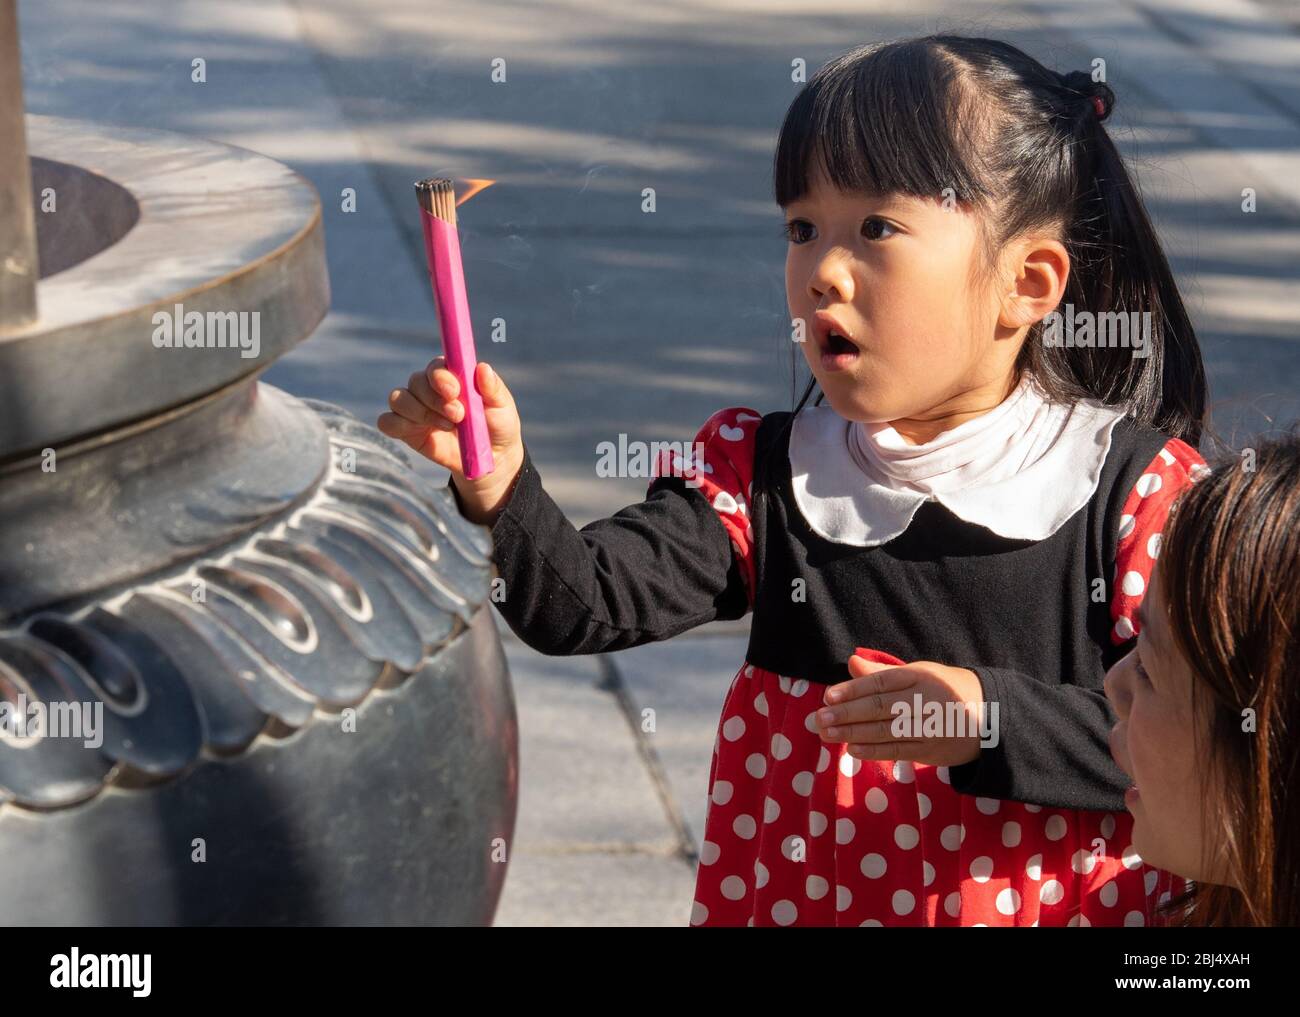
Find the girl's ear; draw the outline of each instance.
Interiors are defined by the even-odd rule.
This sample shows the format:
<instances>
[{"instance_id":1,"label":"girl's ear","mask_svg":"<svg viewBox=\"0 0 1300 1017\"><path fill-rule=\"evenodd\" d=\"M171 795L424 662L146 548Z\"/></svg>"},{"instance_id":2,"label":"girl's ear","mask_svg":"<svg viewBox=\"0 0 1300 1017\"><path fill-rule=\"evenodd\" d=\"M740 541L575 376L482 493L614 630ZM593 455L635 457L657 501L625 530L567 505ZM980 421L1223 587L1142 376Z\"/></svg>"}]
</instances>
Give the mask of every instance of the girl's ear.
<instances>
[{"instance_id":1,"label":"girl's ear","mask_svg":"<svg viewBox=\"0 0 1300 1017\"><path fill-rule=\"evenodd\" d=\"M1046 237L1020 239L1010 250L1010 284L1003 297L999 315L999 325L1017 330L1037 323L1058 306L1064 294L1070 267L1069 255L1058 240Z\"/></svg>"}]
</instances>

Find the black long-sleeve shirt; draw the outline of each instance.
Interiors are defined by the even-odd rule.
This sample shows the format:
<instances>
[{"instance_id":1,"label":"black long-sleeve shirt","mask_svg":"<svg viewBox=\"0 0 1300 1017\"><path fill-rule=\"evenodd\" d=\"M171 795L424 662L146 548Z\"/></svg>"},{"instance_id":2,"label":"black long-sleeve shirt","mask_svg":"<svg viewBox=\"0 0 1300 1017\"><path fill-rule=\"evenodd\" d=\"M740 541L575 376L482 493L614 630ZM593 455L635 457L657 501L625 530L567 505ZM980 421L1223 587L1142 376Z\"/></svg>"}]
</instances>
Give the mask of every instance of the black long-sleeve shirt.
<instances>
[{"instance_id":1,"label":"black long-sleeve shirt","mask_svg":"<svg viewBox=\"0 0 1300 1017\"><path fill-rule=\"evenodd\" d=\"M765 414L757 432L750 504L756 581L747 663L778 673L832 685L848 678L846 661L856 646L870 646L906 660L929 660L973 670L981 681L986 702L998 702L999 740L970 763L950 768L952 786L963 793L1068 808L1121 810L1128 780L1110 758L1107 737L1115 719L1102 690L1105 671L1132 646L1114 644L1109 603L1093 599L1096 578L1111 588L1122 508L1137 479L1169 439L1126 418L1116 425L1098 486L1090 502L1046 540L1009 540L957 517L937 502L924 502L903 534L878 547L859 547L829 541L809 528L791 494L788 412ZM749 606L746 587L728 532L708 499L679 476L654 479L645 499L577 530L548 496L525 445L523 468L507 503L492 527L495 560L506 594L495 604L513 631L529 646L548 654L583 654L610 651L662 640L712 620L742 618ZM794 579L803 579L801 599L790 596Z\"/></svg>"}]
</instances>

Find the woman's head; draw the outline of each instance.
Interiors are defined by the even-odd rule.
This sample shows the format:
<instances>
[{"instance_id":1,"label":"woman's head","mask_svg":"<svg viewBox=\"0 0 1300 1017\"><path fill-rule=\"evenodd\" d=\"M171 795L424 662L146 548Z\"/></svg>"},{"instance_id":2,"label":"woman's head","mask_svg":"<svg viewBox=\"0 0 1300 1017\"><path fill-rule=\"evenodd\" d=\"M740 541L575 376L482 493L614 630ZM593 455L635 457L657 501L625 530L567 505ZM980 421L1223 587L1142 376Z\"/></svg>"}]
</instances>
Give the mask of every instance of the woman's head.
<instances>
[{"instance_id":1,"label":"woman's head","mask_svg":"<svg viewBox=\"0 0 1300 1017\"><path fill-rule=\"evenodd\" d=\"M1204 405L1204 378L1195 337L1153 228L1103 124L1114 93L1082 72L1059 76L1011 45L987 39L935 36L856 49L824 65L794 100L783 123L774 162L774 197L787 214L787 295L792 317L806 321L805 358L835 409L850 419L876 421L992 407L1026 369L1057 399L1099 398L1190 442L1199 437ZM1041 320L1060 303L1091 315L1151 311L1149 356L1128 348L1048 346L1040 341ZM840 371L823 361L819 324L848 331L858 355Z\"/></svg>"},{"instance_id":2,"label":"woman's head","mask_svg":"<svg viewBox=\"0 0 1300 1017\"><path fill-rule=\"evenodd\" d=\"M1112 754L1137 785L1127 801L1134 818L1134 848L1145 861L1197 880L1193 920L1203 924L1298 924L1300 918L1300 654L1300 437L1295 436L1261 443L1252 456L1220 466L1181 496L1166 527L1155 575L1142 607L1138 646L1107 674L1106 689L1120 719L1111 736Z\"/></svg>"}]
</instances>

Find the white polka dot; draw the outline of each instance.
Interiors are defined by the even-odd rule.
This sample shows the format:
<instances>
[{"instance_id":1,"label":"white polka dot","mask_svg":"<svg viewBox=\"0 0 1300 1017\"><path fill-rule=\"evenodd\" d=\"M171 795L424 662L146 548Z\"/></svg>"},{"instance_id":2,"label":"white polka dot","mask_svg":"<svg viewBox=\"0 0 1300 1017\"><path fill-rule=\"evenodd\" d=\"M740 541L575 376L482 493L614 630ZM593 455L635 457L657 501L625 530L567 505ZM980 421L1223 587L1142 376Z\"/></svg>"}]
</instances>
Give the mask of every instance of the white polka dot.
<instances>
[{"instance_id":1,"label":"white polka dot","mask_svg":"<svg viewBox=\"0 0 1300 1017\"><path fill-rule=\"evenodd\" d=\"M755 837L757 830L757 825L753 817L747 814L739 814L733 822L733 830L741 839L749 840Z\"/></svg>"},{"instance_id":2,"label":"white polka dot","mask_svg":"<svg viewBox=\"0 0 1300 1017\"><path fill-rule=\"evenodd\" d=\"M1129 912L1125 915L1123 923L1125 927L1134 927L1145 926L1146 923L1144 913L1135 910Z\"/></svg>"},{"instance_id":3,"label":"white polka dot","mask_svg":"<svg viewBox=\"0 0 1300 1017\"><path fill-rule=\"evenodd\" d=\"M1153 870L1146 872L1144 879L1145 891L1147 895L1153 893L1158 883L1158 873Z\"/></svg>"},{"instance_id":4,"label":"white polka dot","mask_svg":"<svg viewBox=\"0 0 1300 1017\"><path fill-rule=\"evenodd\" d=\"M764 823L773 823L780 815L780 804L769 796L766 795L764 805Z\"/></svg>"},{"instance_id":5,"label":"white polka dot","mask_svg":"<svg viewBox=\"0 0 1300 1017\"><path fill-rule=\"evenodd\" d=\"M883 927L883 924L879 920L873 919L867 919L862 922L859 927Z\"/></svg>"},{"instance_id":6,"label":"white polka dot","mask_svg":"<svg viewBox=\"0 0 1300 1017\"><path fill-rule=\"evenodd\" d=\"M1123 852L1121 858L1122 864L1127 868L1131 870L1137 870L1142 864L1142 860L1131 844Z\"/></svg>"},{"instance_id":7,"label":"white polka dot","mask_svg":"<svg viewBox=\"0 0 1300 1017\"><path fill-rule=\"evenodd\" d=\"M914 767L911 761L903 760L896 760L893 766L893 775L895 780L900 783L912 783L915 779L915 772Z\"/></svg>"},{"instance_id":8,"label":"white polka dot","mask_svg":"<svg viewBox=\"0 0 1300 1017\"><path fill-rule=\"evenodd\" d=\"M895 829L894 838L897 845L904 850L909 850L915 847L919 843L920 837L919 831L913 826L906 824L901 824Z\"/></svg>"},{"instance_id":9,"label":"white polka dot","mask_svg":"<svg viewBox=\"0 0 1300 1017\"><path fill-rule=\"evenodd\" d=\"M1041 880L1042 870L1042 854L1035 854L1028 859L1026 866L1027 875L1032 879L1037 880Z\"/></svg>"},{"instance_id":10,"label":"white polka dot","mask_svg":"<svg viewBox=\"0 0 1300 1017\"><path fill-rule=\"evenodd\" d=\"M756 779L760 779L765 776L767 769L767 761L765 756L761 753L753 753L746 758L745 767L747 772Z\"/></svg>"},{"instance_id":11,"label":"white polka dot","mask_svg":"<svg viewBox=\"0 0 1300 1017\"><path fill-rule=\"evenodd\" d=\"M799 679L793 682L791 689L791 695L795 697L799 697L803 696L810 686L808 680Z\"/></svg>"},{"instance_id":12,"label":"white polka dot","mask_svg":"<svg viewBox=\"0 0 1300 1017\"><path fill-rule=\"evenodd\" d=\"M745 882L738 876L733 875L725 878L721 883L721 892L723 896L730 900L736 901L741 899L745 896L747 889Z\"/></svg>"},{"instance_id":13,"label":"white polka dot","mask_svg":"<svg viewBox=\"0 0 1300 1017\"><path fill-rule=\"evenodd\" d=\"M1162 542L1163 535L1160 533L1155 533L1149 537L1147 544L1147 551L1149 556L1153 559L1158 558Z\"/></svg>"},{"instance_id":14,"label":"white polka dot","mask_svg":"<svg viewBox=\"0 0 1300 1017\"><path fill-rule=\"evenodd\" d=\"M1176 460L1172 454L1166 448L1162 448L1159 452L1159 455L1165 464L1170 466L1175 465Z\"/></svg>"},{"instance_id":15,"label":"white polka dot","mask_svg":"<svg viewBox=\"0 0 1300 1017\"><path fill-rule=\"evenodd\" d=\"M969 868L971 876L976 882L983 883L988 881L991 877L994 865L992 858L988 856L980 856L972 860Z\"/></svg>"},{"instance_id":16,"label":"white polka dot","mask_svg":"<svg viewBox=\"0 0 1300 1017\"><path fill-rule=\"evenodd\" d=\"M1067 924L1070 927L1091 927L1091 922L1083 914L1076 914L1070 918Z\"/></svg>"},{"instance_id":17,"label":"white polka dot","mask_svg":"<svg viewBox=\"0 0 1300 1017\"><path fill-rule=\"evenodd\" d=\"M948 894L944 901L944 908L946 913L951 917L958 917L960 910L960 892L953 892Z\"/></svg>"},{"instance_id":18,"label":"white polka dot","mask_svg":"<svg viewBox=\"0 0 1300 1017\"><path fill-rule=\"evenodd\" d=\"M814 784L814 775L808 771L801 771L793 777L791 784L793 790L802 797L806 797L810 795Z\"/></svg>"},{"instance_id":19,"label":"white polka dot","mask_svg":"<svg viewBox=\"0 0 1300 1017\"><path fill-rule=\"evenodd\" d=\"M771 910L771 917L778 925L785 926L793 924L798 916L797 908L793 901L783 899L774 903Z\"/></svg>"},{"instance_id":20,"label":"white polka dot","mask_svg":"<svg viewBox=\"0 0 1300 1017\"><path fill-rule=\"evenodd\" d=\"M1145 582L1142 576L1139 572L1130 570L1123 577L1121 586L1124 593L1129 596L1134 597L1140 596L1145 591Z\"/></svg>"},{"instance_id":21,"label":"white polka dot","mask_svg":"<svg viewBox=\"0 0 1300 1017\"><path fill-rule=\"evenodd\" d=\"M1045 834L1047 838L1052 841L1056 841L1062 839L1065 835L1067 831L1067 824L1065 819L1060 815L1052 815L1047 819L1045 827Z\"/></svg>"},{"instance_id":22,"label":"white polka dot","mask_svg":"<svg viewBox=\"0 0 1300 1017\"><path fill-rule=\"evenodd\" d=\"M856 834L855 826L851 820L847 818L839 818L836 824L836 843L839 845L845 845L851 842Z\"/></svg>"},{"instance_id":23,"label":"white polka dot","mask_svg":"<svg viewBox=\"0 0 1300 1017\"><path fill-rule=\"evenodd\" d=\"M898 915L903 916L911 913L915 907L915 897L909 891L900 889L894 893L891 901L894 912Z\"/></svg>"},{"instance_id":24,"label":"white polka dot","mask_svg":"<svg viewBox=\"0 0 1300 1017\"><path fill-rule=\"evenodd\" d=\"M1208 475L1213 471L1207 466L1199 463L1191 465L1188 471L1190 479L1195 483Z\"/></svg>"},{"instance_id":25,"label":"white polka dot","mask_svg":"<svg viewBox=\"0 0 1300 1017\"><path fill-rule=\"evenodd\" d=\"M1007 887L998 892L995 901L995 906L1000 913L1007 916L1015 915L1021 908L1021 895L1013 888Z\"/></svg>"},{"instance_id":26,"label":"white polka dot","mask_svg":"<svg viewBox=\"0 0 1300 1017\"><path fill-rule=\"evenodd\" d=\"M851 778L857 775L861 768L862 764L861 760L844 752L839 756L839 769L842 775Z\"/></svg>"},{"instance_id":27,"label":"white polka dot","mask_svg":"<svg viewBox=\"0 0 1300 1017\"><path fill-rule=\"evenodd\" d=\"M754 669L752 665L746 665L743 670L746 678L753 678Z\"/></svg>"},{"instance_id":28,"label":"white polka dot","mask_svg":"<svg viewBox=\"0 0 1300 1017\"><path fill-rule=\"evenodd\" d=\"M976 804L977 810L986 815L992 815L996 814L1000 807L1000 803L997 799L977 797Z\"/></svg>"},{"instance_id":29,"label":"white polka dot","mask_svg":"<svg viewBox=\"0 0 1300 1017\"><path fill-rule=\"evenodd\" d=\"M1114 816L1110 815L1106 815L1102 820L1100 824L1100 831L1102 838L1108 840L1114 835L1116 824Z\"/></svg>"},{"instance_id":30,"label":"white polka dot","mask_svg":"<svg viewBox=\"0 0 1300 1017\"><path fill-rule=\"evenodd\" d=\"M873 879L882 877L887 869L887 861L881 854L871 853L864 856L861 861L860 868L864 876Z\"/></svg>"},{"instance_id":31,"label":"white polka dot","mask_svg":"<svg viewBox=\"0 0 1300 1017\"><path fill-rule=\"evenodd\" d=\"M713 508L718 511L728 513L734 513L738 510L738 506L733 496L725 491L720 491L715 496L712 502Z\"/></svg>"},{"instance_id":32,"label":"white polka dot","mask_svg":"<svg viewBox=\"0 0 1300 1017\"><path fill-rule=\"evenodd\" d=\"M809 831L811 836L816 837L824 833L828 827L828 819L826 815L819 811L813 810L809 812Z\"/></svg>"},{"instance_id":33,"label":"white polka dot","mask_svg":"<svg viewBox=\"0 0 1300 1017\"><path fill-rule=\"evenodd\" d=\"M1119 640L1126 641L1134 636L1135 630L1131 619L1126 616L1121 616L1115 624L1114 629L1115 633Z\"/></svg>"},{"instance_id":34,"label":"white polka dot","mask_svg":"<svg viewBox=\"0 0 1300 1017\"><path fill-rule=\"evenodd\" d=\"M765 717L769 715L767 699L764 692L760 692L755 698L753 702L753 707L758 714Z\"/></svg>"},{"instance_id":35,"label":"white polka dot","mask_svg":"<svg viewBox=\"0 0 1300 1017\"><path fill-rule=\"evenodd\" d=\"M923 885L928 888L935 880L936 871L934 867L929 861L923 862Z\"/></svg>"},{"instance_id":36,"label":"white polka dot","mask_svg":"<svg viewBox=\"0 0 1300 1017\"><path fill-rule=\"evenodd\" d=\"M829 767L831 758L830 753L827 747L823 745L820 749L816 771L818 773L824 772Z\"/></svg>"},{"instance_id":37,"label":"white polka dot","mask_svg":"<svg viewBox=\"0 0 1300 1017\"><path fill-rule=\"evenodd\" d=\"M792 748L792 744L787 736L778 732L774 734L771 740L771 754L774 759L779 760L783 760L791 754Z\"/></svg>"},{"instance_id":38,"label":"white polka dot","mask_svg":"<svg viewBox=\"0 0 1300 1017\"><path fill-rule=\"evenodd\" d=\"M1090 874L1096 866L1096 858L1090 851L1081 848L1074 853L1071 860L1071 865L1074 872L1085 875Z\"/></svg>"},{"instance_id":39,"label":"white polka dot","mask_svg":"<svg viewBox=\"0 0 1300 1017\"><path fill-rule=\"evenodd\" d=\"M712 801L719 806L725 806L732 798L734 791L734 787L730 782L722 780L716 780L713 786L712 793Z\"/></svg>"},{"instance_id":40,"label":"white polka dot","mask_svg":"<svg viewBox=\"0 0 1300 1017\"><path fill-rule=\"evenodd\" d=\"M1157 474L1143 474L1136 483L1135 488L1140 497L1144 498L1160 490L1162 485L1162 478Z\"/></svg>"},{"instance_id":41,"label":"white polka dot","mask_svg":"<svg viewBox=\"0 0 1300 1017\"><path fill-rule=\"evenodd\" d=\"M754 866L756 880L755 885L756 889L761 889L767 885L769 878L769 870L759 861L755 861Z\"/></svg>"},{"instance_id":42,"label":"white polka dot","mask_svg":"<svg viewBox=\"0 0 1300 1017\"><path fill-rule=\"evenodd\" d=\"M1064 887L1060 882L1054 879L1049 879L1040 886L1040 900L1043 904L1051 906L1060 903L1064 896Z\"/></svg>"},{"instance_id":43,"label":"white polka dot","mask_svg":"<svg viewBox=\"0 0 1300 1017\"><path fill-rule=\"evenodd\" d=\"M790 678L782 675L778 675L778 684L781 691L787 694L791 691L792 683Z\"/></svg>"},{"instance_id":44,"label":"white polka dot","mask_svg":"<svg viewBox=\"0 0 1300 1017\"><path fill-rule=\"evenodd\" d=\"M1135 524L1135 516L1123 513L1120 520L1120 524L1118 534L1118 538L1122 540L1128 537L1133 531Z\"/></svg>"},{"instance_id":45,"label":"white polka dot","mask_svg":"<svg viewBox=\"0 0 1300 1017\"><path fill-rule=\"evenodd\" d=\"M804 725L805 729L811 733L816 734L820 734L820 727L817 721L817 710L813 710L805 716Z\"/></svg>"},{"instance_id":46,"label":"white polka dot","mask_svg":"<svg viewBox=\"0 0 1300 1017\"><path fill-rule=\"evenodd\" d=\"M1001 835L1002 842L1004 846L1009 848L1018 846L1021 841L1022 833L1020 824L1014 821L1010 821L1003 824Z\"/></svg>"},{"instance_id":47,"label":"white polka dot","mask_svg":"<svg viewBox=\"0 0 1300 1017\"><path fill-rule=\"evenodd\" d=\"M738 716L733 716L725 721L722 728L723 736L729 741L733 742L742 737L746 729L744 719Z\"/></svg>"},{"instance_id":48,"label":"white polka dot","mask_svg":"<svg viewBox=\"0 0 1300 1017\"><path fill-rule=\"evenodd\" d=\"M919 817L923 820L929 816L932 806L930 798L923 793L918 793L917 798Z\"/></svg>"},{"instance_id":49,"label":"white polka dot","mask_svg":"<svg viewBox=\"0 0 1300 1017\"><path fill-rule=\"evenodd\" d=\"M699 925L707 920L709 913L708 908L698 901L694 901L693 903L690 921L690 925Z\"/></svg>"},{"instance_id":50,"label":"white polka dot","mask_svg":"<svg viewBox=\"0 0 1300 1017\"><path fill-rule=\"evenodd\" d=\"M710 865L716 862L720 855L720 849L719 845L706 839L702 844L700 854L700 862L704 865Z\"/></svg>"},{"instance_id":51,"label":"white polka dot","mask_svg":"<svg viewBox=\"0 0 1300 1017\"><path fill-rule=\"evenodd\" d=\"M942 782L950 785L951 783L949 768L945 766L940 766L935 768L935 776Z\"/></svg>"},{"instance_id":52,"label":"white polka dot","mask_svg":"<svg viewBox=\"0 0 1300 1017\"><path fill-rule=\"evenodd\" d=\"M1114 880L1110 880L1104 885L1099 892L1099 898L1104 907L1114 907L1118 901L1119 893L1118 887Z\"/></svg>"},{"instance_id":53,"label":"white polka dot","mask_svg":"<svg viewBox=\"0 0 1300 1017\"><path fill-rule=\"evenodd\" d=\"M1038 805L1026 803L1023 806L1026 811L1030 813L1038 813L1042 811L1042 807Z\"/></svg>"},{"instance_id":54,"label":"white polka dot","mask_svg":"<svg viewBox=\"0 0 1300 1017\"><path fill-rule=\"evenodd\" d=\"M1171 900L1171 893L1168 891L1164 891L1159 895L1158 902L1158 906L1163 907ZM1192 882L1189 881L1189 888Z\"/></svg>"},{"instance_id":55,"label":"white polka dot","mask_svg":"<svg viewBox=\"0 0 1300 1017\"><path fill-rule=\"evenodd\" d=\"M877 787L873 787L867 793L865 797L865 804L867 809L874 813L883 813L888 807L888 799L883 790Z\"/></svg>"},{"instance_id":56,"label":"white polka dot","mask_svg":"<svg viewBox=\"0 0 1300 1017\"><path fill-rule=\"evenodd\" d=\"M837 912L842 912L846 910L851 906L852 900L852 895L851 891L848 887L836 885L836 908Z\"/></svg>"},{"instance_id":57,"label":"white polka dot","mask_svg":"<svg viewBox=\"0 0 1300 1017\"><path fill-rule=\"evenodd\" d=\"M950 851L957 851L961 842L961 832L959 826L955 825L950 825L942 829L940 836L940 842L944 848Z\"/></svg>"},{"instance_id":58,"label":"white polka dot","mask_svg":"<svg viewBox=\"0 0 1300 1017\"><path fill-rule=\"evenodd\" d=\"M810 900L819 900L826 896L829 891L829 883L825 878L815 875L811 875L806 878L805 890L806 894Z\"/></svg>"}]
</instances>

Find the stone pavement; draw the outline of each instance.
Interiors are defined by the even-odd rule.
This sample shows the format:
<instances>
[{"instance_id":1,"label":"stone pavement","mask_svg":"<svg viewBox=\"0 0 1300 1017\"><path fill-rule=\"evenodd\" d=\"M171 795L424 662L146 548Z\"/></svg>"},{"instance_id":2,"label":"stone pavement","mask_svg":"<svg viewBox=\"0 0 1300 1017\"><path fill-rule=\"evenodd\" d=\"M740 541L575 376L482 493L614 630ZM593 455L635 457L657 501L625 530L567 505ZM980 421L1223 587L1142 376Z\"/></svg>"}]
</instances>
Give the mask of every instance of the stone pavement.
<instances>
[{"instance_id":1,"label":"stone pavement","mask_svg":"<svg viewBox=\"0 0 1300 1017\"><path fill-rule=\"evenodd\" d=\"M298 395L334 400L371 422L385 407L386 393L429 359L438 345L410 183L432 173L499 180L461 210L465 263L480 350L513 388L546 488L579 526L641 498L645 480L596 477L594 445L618 437L685 441L713 410L735 403L773 411L793 404L778 212L768 194L775 133L793 92L790 61L802 56L810 70L860 41L938 30L1005 37L1059 69L1084 69L1101 56L1119 100L1111 131L1135 163L1199 329L1211 375L1218 429L1237 439L1300 416L1300 318L1295 299L1300 253L1300 35L1287 0L1051 0L979 3L728 0L652 5L571 0L450 4L417 0L117 0L112 4L23 0L24 77L30 111L184 131L254 148L296 167L322 193L334 308L313 338L269 370L265 379ZM519 826L498 924L685 924L717 713L746 646L746 623L708 626L670 642L601 657L544 658L504 633L519 705L522 746ZM191 60L207 60L207 83L190 82ZM504 319L507 341L489 345L490 322ZM642 188L656 188L656 213L641 212ZM1244 187L1257 191L1257 213L1240 208ZM489 80L495 58L505 59L506 82ZM346 188L356 192L356 212L341 209ZM654 733L641 731L645 709L654 710Z\"/></svg>"}]
</instances>

